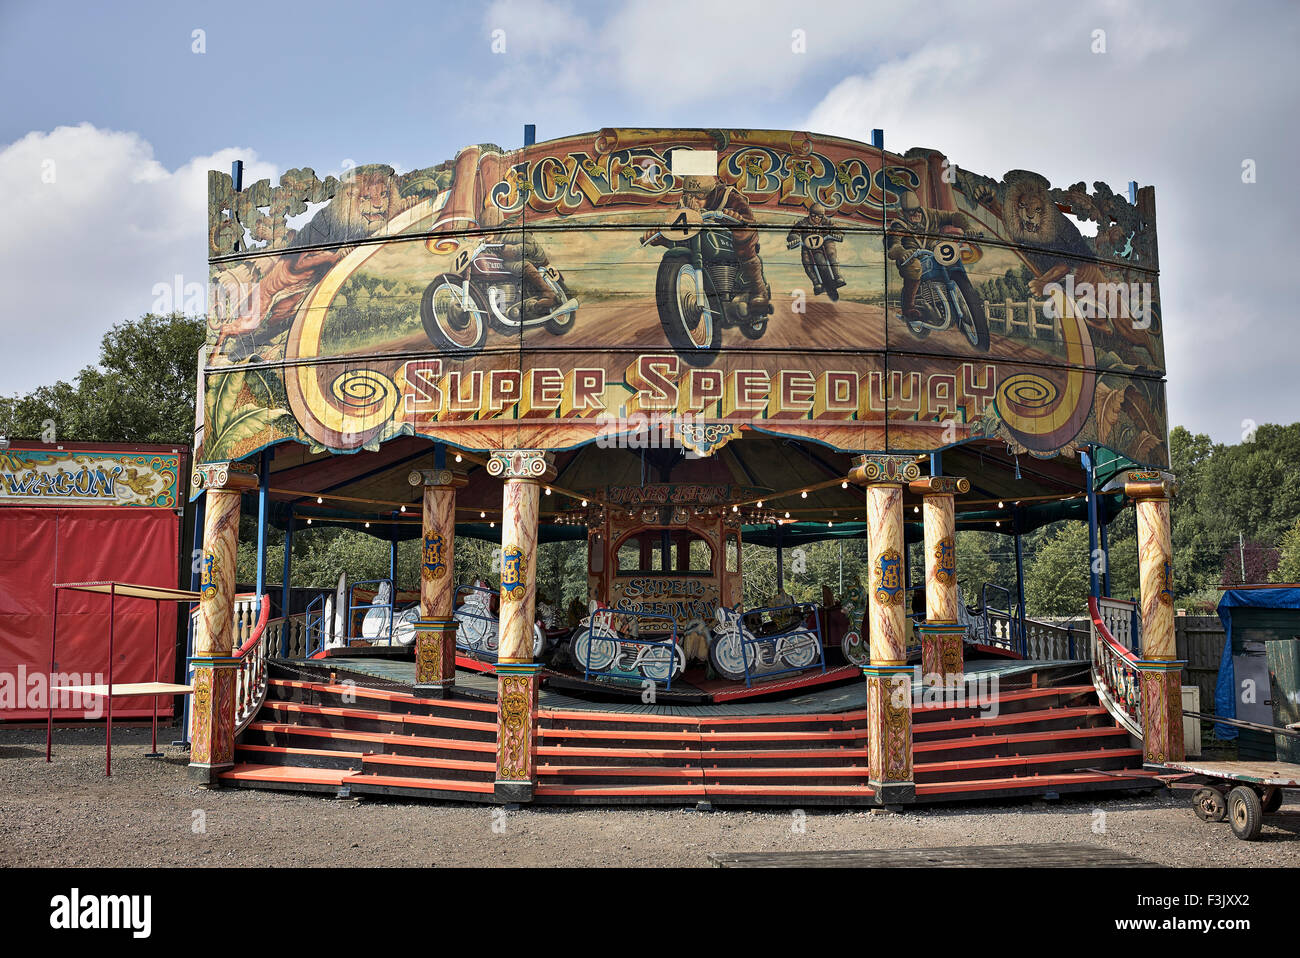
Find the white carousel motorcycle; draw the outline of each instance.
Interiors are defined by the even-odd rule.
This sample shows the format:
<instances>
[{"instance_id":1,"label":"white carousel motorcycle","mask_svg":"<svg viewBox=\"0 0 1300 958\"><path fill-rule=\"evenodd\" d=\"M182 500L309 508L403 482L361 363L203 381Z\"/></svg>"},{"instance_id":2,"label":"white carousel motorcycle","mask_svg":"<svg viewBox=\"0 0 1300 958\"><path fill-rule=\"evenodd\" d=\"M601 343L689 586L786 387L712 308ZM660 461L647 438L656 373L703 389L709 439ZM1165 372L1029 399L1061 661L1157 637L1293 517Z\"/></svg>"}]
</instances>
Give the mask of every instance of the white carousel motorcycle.
<instances>
[{"instance_id":1,"label":"white carousel motorcycle","mask_svg":"<svg viewBox=\"0 0 1300 958\"><path fill-rule=\"evenodd\" d=\"M716 611L715 634L710 646L710 659L717 673L730 681L744 681L767 674L810 668L822 658L822 645L818 633L802 625L776 635L758 637L744 625L744 616L739 607L731 608L719 606Z\"/></svg>"},{"instance_id":2,"label":"white carousel motorcycle","mask_svg":"<svg viewBox=\"0 0 1300 958\"><path fill-rule=\"evenodd\" d=\"M499 631L499 617L491 610L491 601L496 593L482 580L476 580L474 584L460 588L467 593L462 605L454 612L459 624L456 636L456 647L476 656L496 661L498 653ZM533 622L534 641L533 648L533 660L539 662L546 649L546 634L539 623Z\"/></svg>"},{"instance_id":3,"label":"white carousel motorcycle","mask_svg":"<svg viewBox=\"0 0 1300 958\"><path fill-rule=\"evenodd\" d=\"M571 642L570 651L574 664L586 673L613 673L633 678L645 678L655 682L667 682L683 672L687 663L681 645L674 643L670 651L666 643L653 645L630 641L615 628L614 619L617 612L601 604L593 603L590 614L581 620Z\"/></svg>"}]
</instances>

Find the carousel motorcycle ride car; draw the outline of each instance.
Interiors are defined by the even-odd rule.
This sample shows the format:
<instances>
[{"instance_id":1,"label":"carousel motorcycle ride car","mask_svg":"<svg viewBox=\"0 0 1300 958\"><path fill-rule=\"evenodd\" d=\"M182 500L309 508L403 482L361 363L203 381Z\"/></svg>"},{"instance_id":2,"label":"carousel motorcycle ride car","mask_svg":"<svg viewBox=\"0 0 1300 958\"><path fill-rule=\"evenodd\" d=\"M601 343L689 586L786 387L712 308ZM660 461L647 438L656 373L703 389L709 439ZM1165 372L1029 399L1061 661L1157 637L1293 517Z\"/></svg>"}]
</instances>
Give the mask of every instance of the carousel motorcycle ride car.
<instances>
[{"instance_id":1,"label":"carousel motorcycle ride car","mask_svg":"<svg viewBox=\"0 0 1300 958\"><path fill-rule=\"evenodd\" d=\"M915 297L915 305L922 315L920 319L904 318L908 328L916 338L924 338L932 332L957 327L973 347L986 352L989 347L989 327L983 301L970 282L963 264L964 257L974 260L978 254L972 245L954 237L938 240L933 250L918 247L899 263L900 268L915 258L921 260L922 270Z\"/></svg>"},{"instance_id":2,"label":"carousel motorcycle ride car","mask_svg":"<svg viewBox=\"0 0 1300 958\"><path fill-rule=\"evenodd\" d=\"M805 669L825 661L819 631L806 627L799 614L783 615L779 613L796 613L798 606L760 611L773 613L774 634L755 634L744 621L756 613L742 613L739 608L719 606L716 611L716 621L709 651L710 660L717 674L731 681L746 681L767 674Z\"/></svg>"},{"instance_id":3,"label":"carousel motorcycle ride car","mask_svg":"<svg viewBox=\"0 0 1300 958\"><path fill-rule=\"evenodd\" d=\"M566 287L562 274L541 257L539 265L521 259L524 270L512 268L504 253L507 244L483 239L471 248L462 249L455 259L453 270L437 275L423 292L420 310L423 327L432 344L453 354L475 353L483 346L489 325L508 336L523 329L544 326L552 334L563 335L573 327L579 304ZM530 315L529 305L534 299L549 300L558 304L542 314Z\"/></svg>"},{"instance_id":4,"label":"carousel motorcycle ride car","mask_svg":"<svg viewBox=\"0 0 1300 958\"><path fill-rule=\"evenodd\" d=\"M466 593L464 601L453 613L459 624L455 640L457 648L477 658L495 662L498 655L499 633L499 621L496 609L499 601L498 593L481 580L477 580L474 584L460 587L457 591ZM533 661L540 661L547 648L547 636L540 623L533 621Z\"/></svg>"},{"instance_id":5,"label":"carousel motorcycle ride car","mask_svg":"<svg viewBox=\"0 0 1300 958\"><path fill-rule=\"evenodd\" d=\"M640 639L620 633L614 624L617 611L598 603L588 616L581 620L571 639L570 655L575 666L587 673L613 673L631 678L644 678L659 683L669 682L685 669L686 661L680 645L671 640L674 633L668 633L660 639Z\"/></svg>"},{"instance_id":6,"label":"carousel motorcycle ride car","mask_svg":"<svg viewBox=\"0 0 1300 958\"><path fill-rule=\"evenodd\" d=\"M667 226L642 238L641 245L667 245L659 265L656 281L656 300L659 318L670 345L692 366L708 366L720 348L723 327L737 327L748 339L757 340L765 333L772 310L770 303L754 308L749 303L750 296L761 291L751 289L740 269L730 228L744 224L741 220L720 211L700 211L686 207L672 211L673 221Z\"/></svg>"}]
</instances>

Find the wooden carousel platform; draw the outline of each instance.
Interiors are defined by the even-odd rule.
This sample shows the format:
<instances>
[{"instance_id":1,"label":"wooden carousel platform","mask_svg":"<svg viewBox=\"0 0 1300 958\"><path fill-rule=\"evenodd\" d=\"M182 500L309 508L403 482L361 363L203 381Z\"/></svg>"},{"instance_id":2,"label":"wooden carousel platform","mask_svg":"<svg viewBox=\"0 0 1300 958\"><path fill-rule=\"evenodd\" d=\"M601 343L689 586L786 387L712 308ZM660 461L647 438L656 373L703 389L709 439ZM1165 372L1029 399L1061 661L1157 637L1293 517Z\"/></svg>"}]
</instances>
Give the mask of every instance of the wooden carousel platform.
<instances>
[{"instance_id":1,"label":"wooden carousel platform","mask_svg":"<svg viewBox=\"0 0 1300 958\"><path fill-rule=\"evenodd\" d=\"M730 804L865 805L875 803L867 778L865 683L858 682L800 691L786 697L700 705L600 702L545 688L539 694L537 804ZM221 776L228 786L493 802L496 749L495 679L462 671L455 698L427 699L412 695L405 662L370 659L272 663L270 686L263 708L237 742L236 767ZM916 706L914 712L916 802L942 802L1155 788L1142 771L1142 754L1099 704L1079 662L989 662L970 665L998 678L996 696L980 705Z\"/></svg>"}]
</instances>

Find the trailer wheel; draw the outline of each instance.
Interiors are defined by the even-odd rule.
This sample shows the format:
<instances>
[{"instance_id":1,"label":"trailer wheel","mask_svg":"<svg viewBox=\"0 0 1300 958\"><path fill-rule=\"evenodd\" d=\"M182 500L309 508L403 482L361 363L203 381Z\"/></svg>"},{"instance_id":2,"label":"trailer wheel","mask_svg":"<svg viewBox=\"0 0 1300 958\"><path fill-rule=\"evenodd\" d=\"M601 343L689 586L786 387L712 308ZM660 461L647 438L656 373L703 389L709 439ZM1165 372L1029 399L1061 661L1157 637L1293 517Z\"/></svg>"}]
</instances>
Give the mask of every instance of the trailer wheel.
<instances>
[{"instance_id":1,"label":"trailer wheel","mask_svg":"<svg viewBox=\"0 0 1300 958\"><path fill-rule=\"evenodd\" d=\"M1192 800L1193 810L1197 817L1206 822L1222 822L1226 816L1227 808L1224 796L1221 790L1216 788L1207 786L1199 789L1194 793Z\"/></svg>"},{"instance_id":2,"label":"trailer wheel","mask_svg":"<svg viewBox=\"0 0 1300 958\"><path fill-rule=\"evenodd\" d=\"M1253 789L1238 785L1230 791L1228 797L1229 820L1233 832L1239 840L1252 841L1259 837L1262 826L1263 807L1259 796Z\"/></svg>"}]
</instances>

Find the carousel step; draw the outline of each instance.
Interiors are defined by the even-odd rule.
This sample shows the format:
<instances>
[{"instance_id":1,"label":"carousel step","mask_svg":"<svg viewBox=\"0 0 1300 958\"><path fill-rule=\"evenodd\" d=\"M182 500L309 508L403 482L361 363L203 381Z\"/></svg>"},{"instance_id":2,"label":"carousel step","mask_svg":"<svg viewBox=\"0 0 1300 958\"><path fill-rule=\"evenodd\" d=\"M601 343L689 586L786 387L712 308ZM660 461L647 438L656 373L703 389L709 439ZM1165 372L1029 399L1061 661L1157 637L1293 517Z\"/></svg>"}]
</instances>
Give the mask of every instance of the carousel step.
<instances>
[{"instance_id":1,"label":"carousel step","mask_svg":"<svg viewBox=\"0 0 1300 958\"><path fill-rule=\"evenodd\" d=\"M842 749L710 749L703 751L696 749L589 749L564 745L538 745L537 750L538 762L570 766L651 766L657 764L679 767L692 763L707 768L733 767L751 763L756 767L803 767L820 768L865 762L868 751L864 745Z\"/></svg>"},{"instance_id":2,"label":"carousel step","mask_svg":"<svg viewBox=\"0 0 1300 958\"><path fill-rule=\"evenodd\" d=\"M999 693L984 703L962 705L954 704L918 705L913 708L913 724L917 725L935 721L946 721L980 716L992 707L1001 715L1066 707L1096 704L1095 691L1091 684L1083 685L1055 686L1014 690Z\"/></svg>"},{"instance_id":3,"label":"carousel step","mask_svg":"<svg viewBox=\"0 0 1300 958\"><path fill-rule=\"evenodd\" d=\"M559 785L659 783L673 781L685 784L703 783L703 770L697 765L682 767L644 766L585 766L537 765L538 782Z\"/></svg>"},{"instance_id":4,"label":"carousel step","mask_svg":"<svg viewBox=\"0 0 1300 958\"><path fill-rule=\"evenodd\" d=\"M816 747L817 743L825 743L825 747L836 748L844 744L857 745L865 740L865 730L859 727L824 731L801 731L779 732L757 731L703 731L699 737L702 750L723 750L762 745L769 749Z\"/></svg>"},{"instance_id":5,"label":"carousel step","mask_svg":"<svg viewBox=\"0 0 1300 958\"><path fill-rule=\"evenodd\" d=\"M1024 731L1047 731L1114 724L1104 707L1098 706L1067 708L1062 707L1028 711L995 716L953 719L949 721L930 721L914 724L913 735L916 742L963 737L969 735L999 735L1009 730Z\"/></svg>"},{"instance_id":6,"label":"carousel step","mask_svg":"<svg viewBox=\"0 0 1300 958\"><path fill-rule=\"evenodd\" d=\"M362 686L338 682L315 682L273 678L269 681L267 696L269 700L298 702L302 704L340 706L347 707L343 700L345 696L353 698L353 704L376 711L398 713L443 715L495 722L496 703L463 698L440 699L419 697L411 693ZM307 701L309 696L330 698L330 701Z\"/></svg>"},{"instance_id":7,"label":"carousel step","mask_svg":"<svg viewBox=\"0 0 1300 958\"><path fill-rule=\"evenodd\" d=\"M248 763L239 763L233 768L220 774L219 779L221 783L243 787L255 787L282 790L336 792L346 779L355 773L348 770L312 768Z\"/></svg>"},{"instance_id":8,"label":"carousel step","mask_svg":"<svg viewBox=\"0 0 1300 958\"><path fill-rule=\"evenodd\" d=\"M261 764L328 769L345 769L357 771L362 769L363 753L325 749L240 743L236 747L236 758L251 764Z\"/></svg>"},{"instance_id":9,"label":"carousel step","mask_svg":"<svg viewBox=\"0 0 1300 958\"><path fill-rule=\"evenodd\" d=\"M327 742L329 748L342 753L375 752L455 758L478 754L496 755L496 741L477 741L462 739L448 739L408 734L363 732L260 721L249 724L242 739L251 743L290 746L323 747Z\"/></svg>"},{"instance_id":10,"label":"carousel step","mask_svg":"<svg viewBox=\"0 0 1300 958\"><path fill-rule=\"evenodd\" d=\"M976 779L916 784L917 799L933 800L984 800L1003 797L1020 797L1084 791L1121 791L1164 787L1147 776L1124 777L1085 771L1016 777Z\"/></svg>"},{"instance_id":11,"label":"carousel step","mask_svg":"<svg viewBox=\"0 0 1300 958\"><path fill-rule=\"evenodd\" d=\"M866 784L838 785L809 785L719 784L640 785L569 785L539 784L534 790L535 801L610 804L694 804L700 801L708 801L718 804L871 804L875 791Z\"/></svg>"},{"instance_id":12,"label":"carousel step","mask_svg":"<svg viewBox=\"0 0 1300 958\"><path fill-rule=\"evenodd\" d=\"M1116 725L997 735L967 735L963 737L914 742L914 758L917 762L988 758L1004 755L1023 755L1054 751L1080 744L1106 749L1121 749L1130 747L1129 733Z\"/></svg>"},{"instance_id":13,"label":"carousel step","mask_svg":"<svg viewBox=\"0 0 1300 958\"><path fill-rule=\"evenodd\" d=\"M914 768L914 779L918 784L985 779L998 779L1060 773L1069 773L1086 768L1112 770L1142 767L1142 753L1140 749L1117 748L1082 751L1060 751L1029 755L1016 755L977 759L915 763Z\"/></svg>"},{"instance_id":14,"label":"carousel step","mask_svg":"<svg viewBox=\"0 0 1300 958\"><path fill-rule=\"evenodd\" d=\"M491 782L464 781L447 779L417 778L362 773L349 775L344 783L354 794L369 794L446 799L464 801L494 801L495 784Z\"/></svg>"},{"instance_id":15,"label":"carousel step","mask_svg":"<svg viewBox=\"0 0 1300 958\"><path fill-rule=\"evenodd\" d=\"M456 780L495 781L496 760L484 760L480 761L423 756L384 754L368 754L363 757L361 771L367 774L374 774L388 777L421 778L447 778Z\"/></svg>"},{"instance_id":16,"label":"carousel step","mask_svg":"<svg viewBox=\"0 0 1300 958\"><path fill-rule=\"evenodd\" d=\"M342 707L306 705L292 702L267 700L258 716L293 724L307 725L353 731L392 732L404 731L412 734L435 729L444 737L483 740L494 740L496 736L496 721L486 722L436 716L383 712L347 706Z\"/></svg>"}]
</instances>

